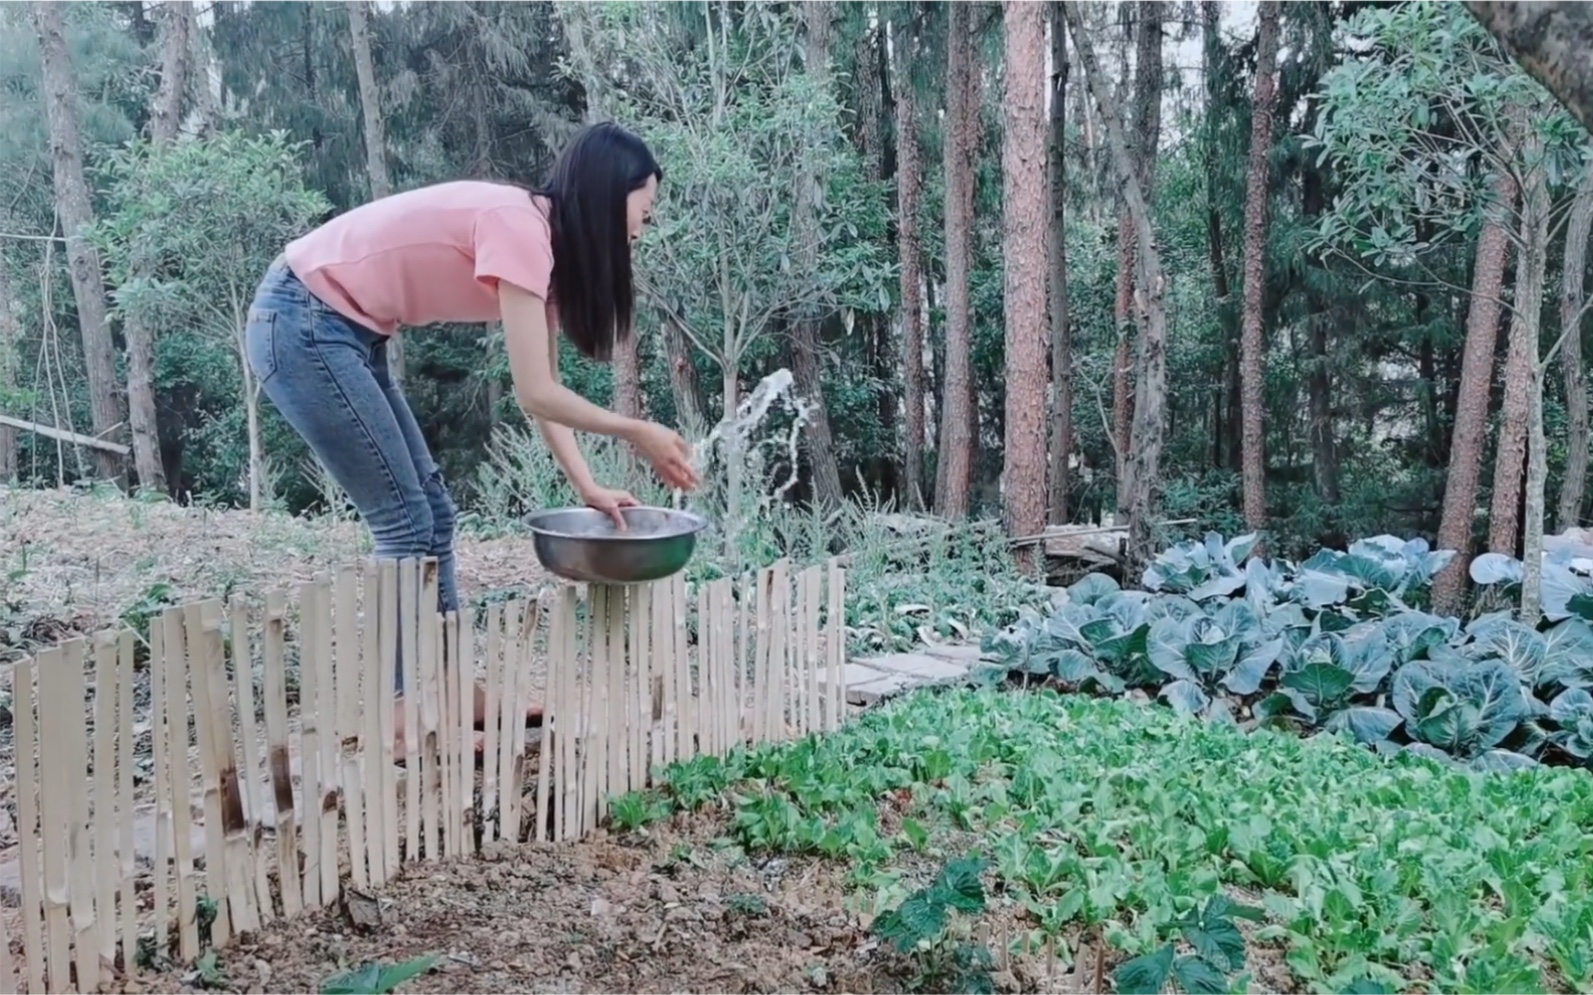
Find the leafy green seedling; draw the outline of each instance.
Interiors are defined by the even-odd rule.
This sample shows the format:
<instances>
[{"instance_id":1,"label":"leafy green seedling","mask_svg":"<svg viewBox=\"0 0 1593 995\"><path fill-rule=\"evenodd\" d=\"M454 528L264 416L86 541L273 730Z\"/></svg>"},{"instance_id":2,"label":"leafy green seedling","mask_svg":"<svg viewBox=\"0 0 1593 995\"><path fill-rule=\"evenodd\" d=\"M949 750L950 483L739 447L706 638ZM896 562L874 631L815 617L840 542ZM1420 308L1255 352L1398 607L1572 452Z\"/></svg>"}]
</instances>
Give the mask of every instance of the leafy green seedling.
<instances>
[{"instance_id":1,"label":"leafy green seedling","mask_svg":"<svg viewBox=\"0 0 1593 995\"><path fill-rule=\"evenodd\" d=\"M993 990L989 974L993 959L984 945L969 943L964 935L952 936L948 930L952 910L971 916L983 912L986 902L981 875L989 862L984 858L969 856L949 862L931 884L909 895L900 905L875 919L872 930L879 939L893 943L898 951L922 956L918 984L937 991L987 992Z\"/></svg>"},{"instance_id":2,"label":"leafy green seedling","mask_svg":"<svg viewBox=\"0 0 1593 995\"><path fill-rule=\"evenodd\" d=\"M1230 974L1244 968L1245 944L1234 920L1238 917L1258 921L1264 916L1261 910L1235 903L1222 895L1213 895L1199 912L1192 910L1171 924L1196 953L1177 955L1175 941L1170 941L1151 953L1141 955L1123 963L1113 972L1114 990L1125 995L1154 995L1165 990L1169 980L1176 982L1180 989L1193 995L1217 995L1231 990Z\"/></svg>"},{"instance_id":3,"label":"leafy green seedling","mask_svg":"<svg viewBox=\"0 0 1593 995\"><path fill-rule=\"evenodd\" d=\"M384 965L372 962L327 980L321 987L321 995L386 995L396 990L399 985L432 969L437 960L436 955L426 955L396 964Z\"/></svg>"}]
</instances>

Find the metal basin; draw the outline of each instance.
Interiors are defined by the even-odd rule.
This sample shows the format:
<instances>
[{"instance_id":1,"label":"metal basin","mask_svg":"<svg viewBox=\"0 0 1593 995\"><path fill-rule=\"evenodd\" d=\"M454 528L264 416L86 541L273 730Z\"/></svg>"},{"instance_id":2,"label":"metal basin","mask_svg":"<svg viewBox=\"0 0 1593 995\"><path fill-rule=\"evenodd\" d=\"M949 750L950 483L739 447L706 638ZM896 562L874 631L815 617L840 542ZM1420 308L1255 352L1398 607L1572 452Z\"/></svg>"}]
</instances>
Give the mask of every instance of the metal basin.
<instances>
[{"instance_id":1,"label":"metal basin","mask_svg":"<svg viewBox=\"0 0 1593 995\"><path fill-rule=\"evenodd\" d=\"M583 507L546 510L528 516L527 523L533 532L535 553L544 568L565 579L588 583L621 584L643 583L667 578L684 568L694 552L697 534L709 525L702 517L683 511L652 507L637 507L621 509L628 529L620 532L609 515Z\"/></svg>"}]
</instances>

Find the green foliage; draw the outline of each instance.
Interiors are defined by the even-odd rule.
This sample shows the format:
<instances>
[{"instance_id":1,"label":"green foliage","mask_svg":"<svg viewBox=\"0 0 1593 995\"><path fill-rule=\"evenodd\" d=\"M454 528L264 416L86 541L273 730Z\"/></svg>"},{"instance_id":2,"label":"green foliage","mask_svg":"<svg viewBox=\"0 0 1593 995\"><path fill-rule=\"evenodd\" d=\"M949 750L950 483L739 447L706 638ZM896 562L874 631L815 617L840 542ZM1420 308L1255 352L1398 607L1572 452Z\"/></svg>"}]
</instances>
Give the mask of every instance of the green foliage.
<instances>
[{"instance_id":1,"label":"green foliage","mask_svg":"<svg viewBox=\"0 0 1593 995\"><path fill-rule=\"evenodd\" d=\"M1252 558L1254 535L1227 541L1214 534L1167 550L1145 571L1145 591L1122 590L1105 575L1085 576L1047 617L1028 611L1016 625L985 640L1014 672L1053 679L1062 685L1116 695L1134 687L1155 694L1178 711L1220 720L1343 733L1384 753L1401 750L1485 768L1525 767L1567 756L1583 760L1584 724L1593 720L1576 689L1593 686L1593 629L1582 615L1551 614L1542 626L1529 626L1505 613L1486 614L1467 623L1430 614L1422 606L1431 579L1453 555L1387 535L1355 542L1344 552L1322 549L1301 564ZM1499 559L1479 558L1478 581L1504 577ZM1593 609L1593 596L1574 603Z\"/></svg>"},{"instance_id":2,"label":"green foliage","mask_svg":"<svg viewBox=\"0 0 1593 995\"><path fill-rule=\"evenodd\" d=\"M1405 2L1364 9L1351 20L1347 29L1370 47L1366 56L1342 62L1325 75L1322 84L1323 111L1307 143L1334 166L1343 186L1333 211L1324 213L1318 239L1383 265L1407 266L1436 242L1474 233L1482 216L1496 201L1488 186L1498 172L1515 174L1513 118L1519 110L1524 127L1535 129L1545 142L1544 165L1553 184L1580 162L1584 132L1544 89L1506 57L1488 31L1460 5Z\"/></svg>"},{"instance_id":3,"label":"green foliage","mask_svg":"<svg viewBox=\"0 0 1593 995\"><path fill-rule=\"evenodd\" d=\"M967 941L965 929L954 931L952 912L975 918L986 908L986 897L981 877L988 866L988 860L972 855L949 861L931 883L907 896L899 905L880 914L871 925L874 936L893 945L899 953L916 955L921 964L914 987L940 992L993 992L993 987L989 973L993 960L987 947Z\"/></svg>"},{"instance_id":4,"label":"green foliage","mask_svg":"<svg viewBox=\"0 0 1593 995\"><path fill-rule=\"evenodd\" d=\"M1234 919L1261 921L1265 916L1261 909L1238 904L1221 894L1211 896L1202 908L1189 910L1170 925L1196 953L1177 955L1175 942L1169 941L1151 953L1139 955L1118 966L1113 973L1115 991L1129 995L1156 995L1166 990L1169 980L1175 981L1179 989L1192 995L1223 995L1232 990L1229 975L1245 967L1245 942Z\"/></svg>"},{"instance_id":5,"label":"green foliage","mask_svg":"<svg viewBox=\"0 0 1593 995\"><path fill-rule=\"evenodd\" d=\"M321 995L386 995L396 990L398 986L429 971L435 966L437 959L436 955L427 955L395 964L388 965L372 962L324 981L320 989Z\"/></svg>"},{"instance_id":6,"label":"green foliage","mask_svg":"<svg viewBox=\"0 0 1593 995\"><path fill-rule=\"evenodd\" d=\"M845 859L871 907L898 910L882 928L918 937L932 931L935 907L952 903L944 885L921 892L916 853L941 862L977 850L991 861L984 899L995 910L1026 915L1039 941L1095 929L1129 961L1147 955L1184 965L1174 979L1187 991L1239 990L1258 947L1279 949L1299 991L1581 991L1593 982L1593 864L1581 859L1593 810L1593 778L1584 770L1545 766L1503 774L1432 762L1406 753L1378 754L1335 736L1302 737L1267 728L1251 732L1124 700L986 689L914 694L870 713L837 732L668 767L658 794L678 810L727 803L734 808L730 836L745 849Z\"/></svg>"}]
</instances>

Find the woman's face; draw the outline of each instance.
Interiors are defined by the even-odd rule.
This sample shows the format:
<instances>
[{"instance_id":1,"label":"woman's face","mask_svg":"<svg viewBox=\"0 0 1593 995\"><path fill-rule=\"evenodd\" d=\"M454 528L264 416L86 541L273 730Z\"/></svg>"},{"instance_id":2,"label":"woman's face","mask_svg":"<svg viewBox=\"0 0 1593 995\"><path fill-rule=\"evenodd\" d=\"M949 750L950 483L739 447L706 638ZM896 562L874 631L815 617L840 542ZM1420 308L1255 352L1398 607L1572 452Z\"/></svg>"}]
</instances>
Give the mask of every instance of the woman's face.
<instances>
[{"instance_id":1,"label":"woman's face","mask_svg":"<svg viewBox=\"0 0 1593 995\"><path fill-rule=\"evenodd\" d=\"M649 176L645 184L628 195L627 210L627 219L629 239L632 246L640 239L646 223L650 220L658 187L657 176Z\"/></svg>"}]
</instances>

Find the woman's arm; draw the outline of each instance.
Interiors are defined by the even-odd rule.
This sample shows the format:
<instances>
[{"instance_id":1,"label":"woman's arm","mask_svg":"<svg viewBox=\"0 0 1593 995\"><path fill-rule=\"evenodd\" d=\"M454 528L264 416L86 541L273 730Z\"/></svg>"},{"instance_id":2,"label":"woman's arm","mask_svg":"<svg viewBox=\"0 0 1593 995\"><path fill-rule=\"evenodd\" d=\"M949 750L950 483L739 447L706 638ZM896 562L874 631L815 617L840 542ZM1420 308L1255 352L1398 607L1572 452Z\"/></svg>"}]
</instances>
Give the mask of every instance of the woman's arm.
<instances>
[{"instance_id":1,"label":"woman's arm","mask_svg":"<svg viewBox=\"0 0 1593 995\"><path fill-rule=\"evenodd\" d=\"M585 499L598 486L580 449L572 428L546 419L538 418L537 422L540 432L553 456L578 495ZM547 335L548 361L553 380L562 383L558 367L557 340L551 335Z\"/></svg>"},{"instance_id":2,"label":"woman's arm","mask_svg":"<svg viewBox=\"0 0 1593 995\"><path fill-rule=\"evenodd\" d=\"M519 287L500 280L499 295L505 332L505 345L517 399L523 409L540 423L550 422L563 427L635 441L636 434L648 426L642 420L622 416L590 402L561 384L552 365L553 340L547 324L544 300ZM573 434L568 442L574 445Z\"/></svg>"}]
</instances>

